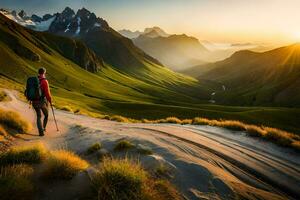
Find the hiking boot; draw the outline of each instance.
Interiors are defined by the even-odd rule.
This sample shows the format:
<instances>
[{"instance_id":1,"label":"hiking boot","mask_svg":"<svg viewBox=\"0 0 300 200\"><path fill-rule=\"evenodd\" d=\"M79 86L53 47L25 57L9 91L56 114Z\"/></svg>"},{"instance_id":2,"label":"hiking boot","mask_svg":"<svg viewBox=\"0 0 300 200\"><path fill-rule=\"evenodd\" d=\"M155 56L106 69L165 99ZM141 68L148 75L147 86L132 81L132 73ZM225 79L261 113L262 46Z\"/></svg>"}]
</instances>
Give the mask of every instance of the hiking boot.
<instances>
[{"instance_id":1,"label":"hiking boot","mask_svg":"<svg viewBox=\"0 0 300 200\"><path fill-rule=\"evenodd\" d=\"M39 136L44 136L44 135L43 131L42 133L39 133Z\"/></svg>"}]
</instances>

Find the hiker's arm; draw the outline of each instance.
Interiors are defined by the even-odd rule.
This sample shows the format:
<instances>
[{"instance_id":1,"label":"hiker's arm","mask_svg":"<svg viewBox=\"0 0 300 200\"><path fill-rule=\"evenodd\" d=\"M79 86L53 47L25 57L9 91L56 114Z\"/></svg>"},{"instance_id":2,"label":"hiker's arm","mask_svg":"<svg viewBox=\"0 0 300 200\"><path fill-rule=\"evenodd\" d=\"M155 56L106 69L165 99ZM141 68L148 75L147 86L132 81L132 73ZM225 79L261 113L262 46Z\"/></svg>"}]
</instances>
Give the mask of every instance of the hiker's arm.
<instances>
[{"instance_id":1,"label":"hiker's arm","mask_svg":"<svg viewBox=\"0 0 300 200\"><path fill-rule=\"evenodd\" d=\"M50 92L49 85L47 80L45 80L43 85L43 89L42 87L45 96L49 103L52 103L52 100Z\"/></svg>"}]
</instances>

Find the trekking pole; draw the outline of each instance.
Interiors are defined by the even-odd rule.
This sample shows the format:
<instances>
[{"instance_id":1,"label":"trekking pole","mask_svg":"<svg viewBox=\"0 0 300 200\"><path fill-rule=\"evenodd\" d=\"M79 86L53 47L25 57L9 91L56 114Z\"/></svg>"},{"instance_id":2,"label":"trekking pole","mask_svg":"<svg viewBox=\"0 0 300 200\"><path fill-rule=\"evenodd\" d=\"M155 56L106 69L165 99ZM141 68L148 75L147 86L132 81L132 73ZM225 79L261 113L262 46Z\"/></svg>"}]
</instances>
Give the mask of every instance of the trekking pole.
<instances>
[{"instance_id":1,"label":"trekking pole","mask_svg":"<svg viewBox=\"0 0 300 200\"><path fill-rule=\"evenodd\" d=\"M51 107L54 119L57 130L58 131L59 131L57 123L54 112L54 110L51 102Z\"/></svg>"}]
</instances>

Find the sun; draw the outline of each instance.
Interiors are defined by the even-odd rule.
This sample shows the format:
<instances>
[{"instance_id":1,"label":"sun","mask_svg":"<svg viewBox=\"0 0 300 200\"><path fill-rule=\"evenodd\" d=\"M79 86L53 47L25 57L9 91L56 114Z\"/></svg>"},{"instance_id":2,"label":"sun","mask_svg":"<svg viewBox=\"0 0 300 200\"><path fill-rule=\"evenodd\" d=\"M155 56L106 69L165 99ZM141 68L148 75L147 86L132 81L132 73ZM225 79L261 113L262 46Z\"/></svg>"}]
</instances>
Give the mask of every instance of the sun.
<instances>
[{"instance_id":1,"label":"sun","mask_svg":"<svg viewBox=\"0 0 300 200\"><path fill-rule=\"evenodd\" d=\"M296 31L292 34L293 36L292 35L293 39L297 40L297 42L300 42L300 29L299 31Z\"/></svg>"}]
</instances>

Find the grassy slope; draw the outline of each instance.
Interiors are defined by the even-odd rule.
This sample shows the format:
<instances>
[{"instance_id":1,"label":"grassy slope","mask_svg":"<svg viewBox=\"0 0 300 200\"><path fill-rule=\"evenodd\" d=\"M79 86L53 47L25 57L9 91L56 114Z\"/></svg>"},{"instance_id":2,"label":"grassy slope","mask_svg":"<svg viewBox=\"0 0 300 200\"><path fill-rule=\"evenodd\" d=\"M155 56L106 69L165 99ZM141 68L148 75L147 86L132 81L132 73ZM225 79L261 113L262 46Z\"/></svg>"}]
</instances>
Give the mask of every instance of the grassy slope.
<instances>
[{"instance_id":1,"label":"grassy slope","mask_svg":"<svg viewBox=\"0 0 300 200\"><path fill-rule=\"evenodd\" d=\"M150 62L143 61L146 66L138 71L133 73L121 71L119 68L112 67L106 64L99 72L95 74L88 72L64 57L56 51L39 40L38 36L33 36L26 31L22 35L18 32L8 30L5 26L1 25L0 39L4 36L3 32L9 33L23 45L40 55L42 61L34 62L19 56L5 43L1 39L0 44L0 73L8 78L0 75L0 82L2 87L14 87L22 91L20 85L24 85L28 76L35 74L38 67L43 66L47 68L48 72L48 79L51 84L51 89L54 96L55 102L58 106L69 105L74 109L79 108L83 110L108 114L117 114L138 119L145 118L153 119L162 118L170 116L177 116L181 118L191 118L197 116L201 116L211 118L235 119L258 124L262 123L271 126L277 127L300 133L300 128L298 123L300 112L298 109L273 108L267 108L267 111L262 108L242 108L206 105L201 103L206 102L208 92L204 89L207 85L201 82L199 83L193 79L174 73L167 69ZM51 55L36 46L31 40L41 42L51 50ZM291 116L292 113L295 117L291 119L281 119L285 116Z\"/></svg>"},{"instance_id":2,"label":"grassy slope","mask_svg":"<svg viewBox=\"0 0 300 200\"><path fill-rule=\"evenodd\" d=\"M262 53L257 53L249 51L241 51L236 53L228 59L206 66L199 67L198 74L196 69L191 69L188 73L193 74L200 79L206 79L218 82L225 85L228 90L217 92L215 99L220 103L235 105L273 106L293 106L300 107L300 95L299 91L300 85L300 44L296 44L276 49ZM202 70L209 67L210 71L204 71Z\"/></svg>"}]
</instances>

